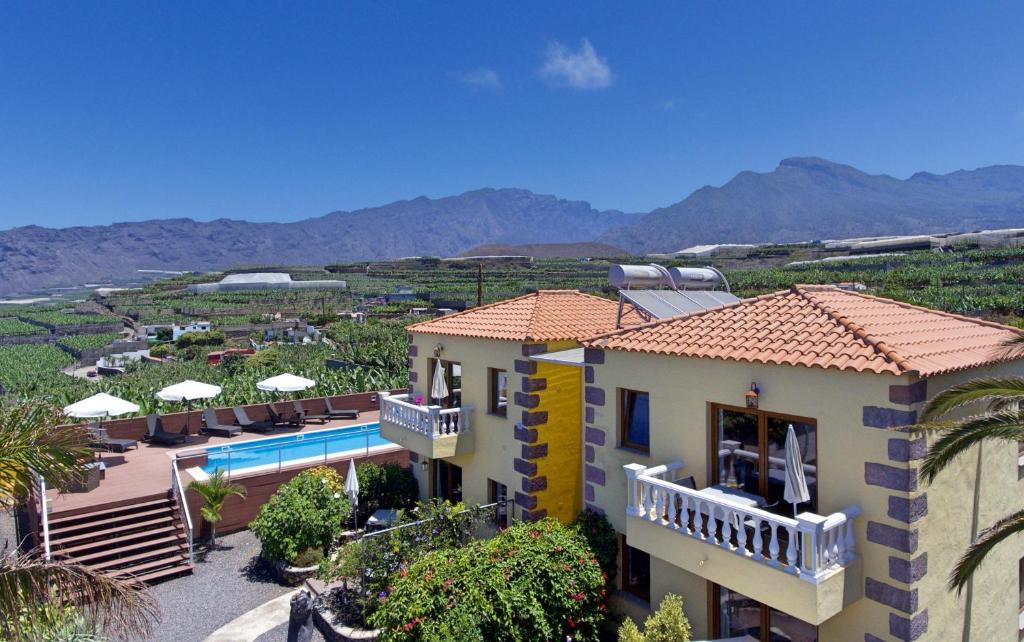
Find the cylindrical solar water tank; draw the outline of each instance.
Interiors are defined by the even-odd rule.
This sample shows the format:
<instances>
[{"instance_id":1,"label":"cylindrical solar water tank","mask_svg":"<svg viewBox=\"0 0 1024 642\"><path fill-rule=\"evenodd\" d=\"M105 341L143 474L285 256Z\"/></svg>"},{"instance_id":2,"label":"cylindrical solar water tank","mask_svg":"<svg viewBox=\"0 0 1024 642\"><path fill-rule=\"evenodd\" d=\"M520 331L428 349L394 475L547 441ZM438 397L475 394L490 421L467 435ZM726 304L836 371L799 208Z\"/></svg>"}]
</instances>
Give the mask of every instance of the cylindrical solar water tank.
<instances>
[{"instance_id":1,"label":"cylindrical solar water tank","mask_svg":"<svg viewBox=\"0 0 1024 642\"><path fill-rule=\"evenodd\" d=\"M641 265L613 265L609 270L609 283L614 287L622 289L651 288L656 288L670 285L662 272L653 266Z\"/></svg>"},{"instance_id":2,"label":"cylindrical solar water tank","mask_svg":"<svg viewBox=\"0 0 1024 642\"><path fill-rule=\"evenodd\" d=\"M708 268L673 267L668 270L671 274L673 280L677 288L696 290L713 289L723 285L721 275L718 271Z\"/></svg>"}]
</instances>

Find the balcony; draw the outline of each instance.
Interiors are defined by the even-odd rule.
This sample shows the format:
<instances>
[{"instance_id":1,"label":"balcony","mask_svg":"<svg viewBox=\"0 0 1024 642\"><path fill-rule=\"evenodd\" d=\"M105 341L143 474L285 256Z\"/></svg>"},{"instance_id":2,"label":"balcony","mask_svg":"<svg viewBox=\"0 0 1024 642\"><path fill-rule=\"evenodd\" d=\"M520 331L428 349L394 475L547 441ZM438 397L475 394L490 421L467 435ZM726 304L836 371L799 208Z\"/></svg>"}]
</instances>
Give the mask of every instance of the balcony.
<instances>
[{"instance_id":1,"label":"balcony","mask_svg":"<svg viewBox=\"0 0 1024 642\"><path fill-rule=\"evenodd\" d=\"M710 489L697 490L679 484L677 474L684 467L680 461L650 468L637 464L624 465L627 487L627 539L630 545L664 561L815 625L832 617L861 596L861 566L855 550L854 521L861 511L855 506L827 516L802 513L793 518L769 512Z\"/></svg>"},{"instance_id":2,"label":"balcony","mask_svg":"<svg viewBox=\"0 0 1024 642\"><path fill-rule=\"evenodd\" d=\"M462 405L452 408L430 405L419 405L410 401L407 394L393 395L382 394L380 420L382 437L430 459L451 457L457 454L472 453L474 448L474 436L470 431L470 418L472 406ZM460 399L461 390L455 390L452 395L456 399Z\"/></svg>"}]
</instances>

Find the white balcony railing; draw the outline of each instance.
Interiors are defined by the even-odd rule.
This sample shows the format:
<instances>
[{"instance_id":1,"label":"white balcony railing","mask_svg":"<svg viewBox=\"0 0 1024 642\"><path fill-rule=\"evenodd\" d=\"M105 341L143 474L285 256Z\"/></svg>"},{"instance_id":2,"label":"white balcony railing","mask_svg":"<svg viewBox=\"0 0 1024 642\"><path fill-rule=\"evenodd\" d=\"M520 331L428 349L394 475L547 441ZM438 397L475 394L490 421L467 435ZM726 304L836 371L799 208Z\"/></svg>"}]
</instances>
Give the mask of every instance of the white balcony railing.
<instances>
[{"instance_id":1,"label":"white balcony railing","mask_svg":"<svg viewBox=\"0 0 1024 642\"><path fill-rule=\"evenodd\" d=\"M420 405L410 402L407 394L382 396L381 420L424 435L432 439L461 434L469 431L469 418L472 406L463 406L452 408L445 408L433 405ZM461 391L455 390L456 398Z\"/></svg>"},{"instance_id":2,"label":"white balcony railing","mask_svg":"<svg viewBox=\"0 0 1024 642\"><path fill-rule=\"evenodd\" d=\"M657 524L686 536L732 551L755 562L782 569L809 581L819 582L833 570L847 564L855 557L854 518L861 513L859 508L851 507L828 516L805 513L789 518L673 483L676 471L683 467L681 462L674 462L649 469L636 463L624 466L627 479L627 514Z\"/></svg>"}]
</instances>

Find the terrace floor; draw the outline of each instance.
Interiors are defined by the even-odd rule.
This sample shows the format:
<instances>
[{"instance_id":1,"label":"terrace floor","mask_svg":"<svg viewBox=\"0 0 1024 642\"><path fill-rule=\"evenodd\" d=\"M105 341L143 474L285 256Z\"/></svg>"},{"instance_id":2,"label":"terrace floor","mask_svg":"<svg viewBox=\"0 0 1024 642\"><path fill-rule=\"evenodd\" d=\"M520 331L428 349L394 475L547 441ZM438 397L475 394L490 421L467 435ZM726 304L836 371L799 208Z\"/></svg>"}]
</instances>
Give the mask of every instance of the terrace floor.
<instances>
[{"instance_id":1,"label":"terrace floor","mask_svg":"<svg viewBox=\"0 0 1024 642\"><path fill-rule=\"evenodd\" d=\"M171 462L176 452L206 445L235 444L268 437L376 422L378 418L378 411L361 412L360 419L331 421L324 424L310 423L300 428L284 428L268 434L245 432L232 438L211 436L203 434L191 436L189 442L183 445L167 446L139 442L139 447L124 453L102 452L102 460L106 465L105 477L96 489L88 492L59 493L55 490L48 490L51 506L51 514L80 509L163 493L171 488ZM187 485L189 478L182 470L182 483Z\"/></svg>"}]
</instances>

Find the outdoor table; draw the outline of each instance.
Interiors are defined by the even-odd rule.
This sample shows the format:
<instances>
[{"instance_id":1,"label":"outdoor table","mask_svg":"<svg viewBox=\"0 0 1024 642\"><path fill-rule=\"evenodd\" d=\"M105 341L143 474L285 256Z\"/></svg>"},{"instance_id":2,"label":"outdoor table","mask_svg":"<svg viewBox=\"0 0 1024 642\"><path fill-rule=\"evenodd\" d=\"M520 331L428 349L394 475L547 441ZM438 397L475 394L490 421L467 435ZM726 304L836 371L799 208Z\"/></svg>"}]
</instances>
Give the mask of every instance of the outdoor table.
<instances>
[{"instance_id":1,"label":"outdoor table","mask_svg":"<svg viewBox=\"0 0 1024 642\"><path fill-rule=\"evenodd\" d=\"M722 484L717 484L703 489L697 492L717 498L724 499L732 503L741 505L750 508L758 508L764 506L766 502L763 497L735 488Z\"/></svg>"}]
</instances>

